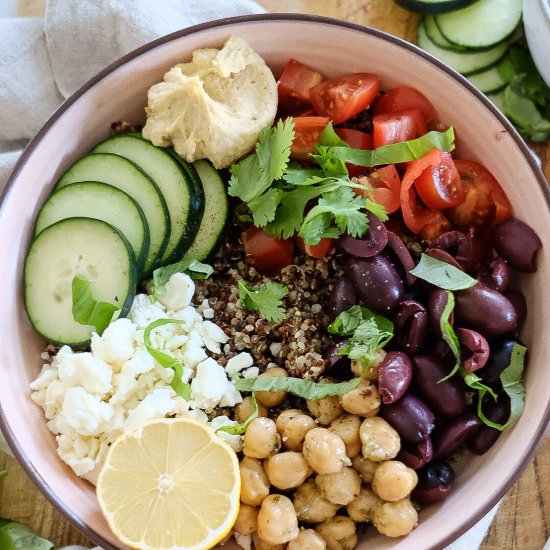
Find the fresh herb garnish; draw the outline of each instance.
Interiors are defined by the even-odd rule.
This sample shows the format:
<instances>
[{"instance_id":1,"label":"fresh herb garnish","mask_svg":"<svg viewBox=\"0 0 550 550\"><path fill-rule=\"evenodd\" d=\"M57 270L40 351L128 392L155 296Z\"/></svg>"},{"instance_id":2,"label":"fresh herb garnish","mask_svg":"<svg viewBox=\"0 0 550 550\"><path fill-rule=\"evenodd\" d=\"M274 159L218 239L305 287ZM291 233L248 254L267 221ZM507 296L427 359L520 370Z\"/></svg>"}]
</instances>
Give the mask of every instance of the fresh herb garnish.
<instances>
[{"instance_id":1,"label":"fresh herb garnish","mask_svg":"<svg viewBox=\"0 0 550 550\"><path fill-rule=\"evenodd\" d=\"M273 281L269 281L258 288L254 289L242 280L238 280L239 292L239 297L242 307L246 309L250 309L258 311L266 320L278 323L284 319L286 312L282 305L282 300L288 293L288 288L281 284Z\"/></svg>"},{"instance_id":2,"label":"fresh herb garnish","mask_svg":"<svg viewBox=\"0 0 550 550\"><path fill-rule=\"evenodd\" d=\"M55 550L55 544L35 534L27 527L11 520L0 518L0 548L7 550Z\"/></svg>"},{"instance_id":3,"label":"fresh herb garnish","mask_svg":"<svg viewBox=\"0 0 550 550\"><path fill-rule=\"evenodd\" d=\"M246 432L247 427L253 420L257 418L259 414L259 410L256 398L255 393L252 393L252 401L254 408L253 412L251 414L243 423L235 425L231 425L223 426L217 429L216 432L221 431L228 433L232 435L240 435Z\"/></svg>"},{"instance_id":4,"label":"fresh herb garnish","mask_svg":"<svg viewBox=\"0 0 550 550\"><path fill-rule=\"evenodd\" d=\"M146 348L149 353L162 367L174 370L174 376L172 380L171 385L175 392L185 400L189 400L191 395L191 385L182 381L183 369L183 365L173 357L153 347L151 343L151 332L158 327L168 324L185 324L185 321L172 319L160 319L151 323L145 328L143 336L144 343Z\"/></svg>"},{"instance_id":5,"label":"fresh herb garnish","mask_svg":"<svg viewBox=\"0 0 550 550\"><path fill-rule=\"evenodd\" d=\"M439 260L423 253L418 264L410 273L442 289L451 291L467 289L475 285L478 281L461 270L450 264Z\"/></svg>"},{"instance_id":6,"label":"fresh herb garnish","mask_svg":"<svg viewBox=\"0 0 550 550\"><path fill-rule=\"evenodd\" d=\"M72 313L75 321L81 324L95 326L97 334L101 334L110 323L120 308L112 304L96 300L93 296L91 288L90 282L75 275L72 281Z\"/></svg>"},{"instance_id":7,"label":"fresh herb garnish","mask_svg":"<svg viewBox=\"0 0 550 550\"><path fill-rule=\"evenodd\" d=\"M0 479L6 477L8 474L8 472L4 470L5 471L0 471Z\"/></svg>"},{"instance_id":8,"label":"fresh herb garnish","mask_svg":"<svg viewBox=\"0 0 550 550\"><path fill-rule=\"evenodd\" d=\"M157 269L153 272L154 294L158 294L162 292L166 283L169 281L170 277L176 273L187 273L192 279L206 279L213 273L213 269L210 265L203 263L191 258L185 258L177 262Z\"/></svg>"},{"instance_id":9,"label":"fresh herb garnish","mask_svg":"<svg viewBox=\"0 0 550 550\"><path fill-rule=\"evenodd\" d=\"M447 301L440 318L440 328L443 340L447 343L455 358L455 365L449 374L439 381L444 381L454 376L461 366L460 347L458 338L449 320L455 305L455 300L452 292L447 292Z\"/></svg>"}]
</instances>

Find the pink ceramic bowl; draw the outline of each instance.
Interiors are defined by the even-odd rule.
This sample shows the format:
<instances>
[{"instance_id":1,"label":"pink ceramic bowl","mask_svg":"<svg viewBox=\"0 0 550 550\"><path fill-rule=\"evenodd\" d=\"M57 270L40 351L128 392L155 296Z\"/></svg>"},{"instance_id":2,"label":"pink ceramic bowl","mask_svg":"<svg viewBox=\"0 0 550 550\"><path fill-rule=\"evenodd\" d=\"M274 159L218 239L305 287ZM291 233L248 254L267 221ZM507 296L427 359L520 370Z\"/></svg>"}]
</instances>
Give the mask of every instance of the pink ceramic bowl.
<instances>
[{"instance_id":1,"label":"pink ceramic bowl","mask_svg":"<svg viewBox=\"0 0 550 550\"><path fill-rule=\"evenodd\" d=\"M220 45L232 34L242 35L267 61L277 75L291 56L329 75L358 72L372 72L380 75L384 89L401 84L419 87L434 104L442 120L455 125L461 156L481 160L502 184L514 206L516 215L530 224L545 243L550 235L549 192L543 175L520 137L487 99L459 75L410 44L379 31L349 23L317 17L290 15L265 15L224 20L187 29L158 40L124 57L89 82L60 108L27 147L5 191L0 216L0 256L3 265L0 275L0 332L3 342L0 351L0 396L2 428L18 458L35 483L64 515L92 540L108 550L120 547L101 516L91 484L77 478L56 455L54 438L47 428L41 410L30 401L28 384L38 375L44 343L33 331L24 312L22 293L22 267L37 212L65 168L99 141L107 137L113 120L143 123L147 90L174 64L189 59L194 48ZM550 349L544 335L550 332L550 289L549 281L550 257L543 249L538 258L539 272L520 281L530 307L523 337L530 351L525 412L517 425L506 433L484 457L470 457L459 466L455 490L444 503L422 509L418 528L405 538L393 540L369 532L359 547L401 550L426 550L444 547L479 520L505 493L534 453L550 417L550 396L546 381L550 379Z\"/></svg>"}]
</instances>

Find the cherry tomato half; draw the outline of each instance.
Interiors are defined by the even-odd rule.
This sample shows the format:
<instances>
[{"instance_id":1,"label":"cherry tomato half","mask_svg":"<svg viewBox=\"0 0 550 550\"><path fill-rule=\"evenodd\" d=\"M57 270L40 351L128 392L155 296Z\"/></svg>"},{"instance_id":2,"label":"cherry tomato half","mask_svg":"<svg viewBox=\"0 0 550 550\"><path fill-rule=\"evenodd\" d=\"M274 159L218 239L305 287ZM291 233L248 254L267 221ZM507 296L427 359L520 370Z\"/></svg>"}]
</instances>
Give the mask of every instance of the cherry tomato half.
<instances>
[{"instance_id":1,"label":"cherry tomato half","mask_svg":"<svg viewBox=\"0 0 550 550\"><path fill-rule=\"evenodd\" d=\"M357 180L359 183L363 183L373 188L370 192L362 189L356 189L356 193L369 198L376 203L382 205L389 215L399 209L400 203L400 196L401 182L397 171L394 165L390 165L379 168L367 176L364 176Z\"/></svg>"},{"instance_id":2,"label":"cherry tomato half","mask_svg":"<svg viewBox=\"0 0 550 550\"><path fill-rule=\"evenodd\" d=\"M374 149L381 146L414 139L417 135L416 123L412 115L406 112L394 113L377 115L373 117L373 143Z\"/></svg>"},{"instance_id":3,"label":"cherry tomato half","mask_svg":"<svg viewBox=\"0 0 550 550\"><path fill-rule=\"evenodd\" d=\"M262 229L251 226L241 236L247 259L257 270L263 273L270 274L280 271L284 267L291 264L294 258L292 241L273 237L266 234Z\"/></svg>"},{"instance_id":4,"label":"cherry tomato half","mask_svg":"<svg viewBox=\"0 0 550 550\"><path fill-rule=\"evenodd\" d=\"M419 110L423 115L427 124L437 115L435 109L429 100L418 90L412 87L400 86L379 97L374 106L374 115L386 113L390 113L414 109Z\"/></svg>"},{"instance_id":5,"label":"cherry tomato half","mask_svg":"<svg viewBox=\"0 0 550 550\"><path fill-rule=\"evenodd\" d=\"M305 104L310 104L310 89L323 81L322 75L316 71L293 59L291 59L285 67L278 80L278 90L279 104L285 109L292 111L301 108Z\"/></svg>"},{"instance_id":6,"label":"cherry tomato half","mask_svg":"<svg viewBox=\"0 0 550 550\"><path fill-rule=\"evenodd\" d=\"M316 153L315 146L319 144L320 136L324 129L330 121L329 117L311 116L293 117L294 125L295 137L291 147L291 158L304 160L308 159L310 153Z\"/></svg>"},{"instance_id":7,"label":"cherry tomato half","mask_svg":"<svg viewBox=\"0 0 550 550\"><path fill-rule=\"evenodd\" d=\"M366 73L357 73L327 80L311 89L310 94L313 106L318 115L328 116L335 125L351 118L370 106L378 94L379 88L379 81L377 76Z\"/></svg>"},{"instance_id":8,"label":"cherry tomato half","mask_svg":"<svg viewBox=\"0 0 550 550\"><path fill-rule=\"evenodd\" d=\"M335 133L344 141L349 144L352 148L356 149L369 150L373 148L372 137L371 135L354 129L340 128L335 128ZM366 168L349 163L346 164L350 177L357 177L365 172Z\"/></svg>"},{"instance_id":9,"label":"cherry tomato half","mask_svg":"<svg viewBox=\"0 0 550 550\"><path fill-rule=\"evenodd\" d=\"M329 238L321 238L321 239L318 245L306 245L304 239L296 235L294 239L297 247L300 251L314 258L319 259L325 259L327 254L331 249L333 245L333 239Z\"/></svg>"}]
</instances>

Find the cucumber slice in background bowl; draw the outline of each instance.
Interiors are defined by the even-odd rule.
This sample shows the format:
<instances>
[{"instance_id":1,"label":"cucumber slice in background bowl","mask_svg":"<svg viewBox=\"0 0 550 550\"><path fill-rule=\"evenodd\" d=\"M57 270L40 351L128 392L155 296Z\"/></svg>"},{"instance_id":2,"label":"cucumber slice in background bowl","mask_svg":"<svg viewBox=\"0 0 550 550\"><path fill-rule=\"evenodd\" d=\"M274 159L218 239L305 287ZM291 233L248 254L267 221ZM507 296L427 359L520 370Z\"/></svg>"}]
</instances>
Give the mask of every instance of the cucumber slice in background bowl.
<instances>
[{"instance_id":1,"label":"cucumber slice in background bowl","mask_svg":"<svg viewBox=\"0 0 550 550\"><path fill-rule=\"evenodd\" d=\"M419 13L429 15L445 13L463 8L475 3L478 0L395 0L396 3L406 9Z\"/></svg>"}]
</instances>

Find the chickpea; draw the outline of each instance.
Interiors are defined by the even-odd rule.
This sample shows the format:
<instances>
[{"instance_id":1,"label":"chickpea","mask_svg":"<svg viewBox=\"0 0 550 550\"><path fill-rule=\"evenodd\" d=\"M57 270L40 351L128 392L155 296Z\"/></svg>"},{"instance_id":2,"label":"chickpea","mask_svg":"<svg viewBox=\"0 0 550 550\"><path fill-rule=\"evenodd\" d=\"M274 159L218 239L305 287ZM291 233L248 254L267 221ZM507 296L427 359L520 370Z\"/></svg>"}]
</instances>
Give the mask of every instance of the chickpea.
<instances>
[{"instance_id":1,"label":"chickpea","mask_svg":"<svg viewBox=\"0 0 550 550\"><path fill-rule=\"evenodd\" d=\"M401 500L409 495L416 485L418 481L418 477L415 471L399 461L392 460L379 464L375 471L372 484L372 488L376 494L386 501L396 501Z\"/></svg>"},{"instance_id":2,"label":"chickpea","mask_svg":"<svg viewBox=\"0 0 550 550\"><path fill-rule=\"evenodd\" d=\"M398 433L381 417L376 416L365 419L362 423L360 429L360 437L363 445L362 450L363 456L375 462L379 462L395 458L400 450L400 439Z\"/></svg>"},{"instance_id":3,"label":"chickpea","mask_svg":"<svg viewBox=\"0 0 550 550\"><path fill-rule=\"evenodd\" d=\"M349 518L344 516L336 516L318 524L315 528L316 532L322 536L327 545L327 550L352 550L356 547L358 542L355 523Z\"/></svg>"},{"instance_id":4,"label":"chickpea","mask_svg":"<svg viewBox=\"0 0 550 550\"><path fill-rule=\"evenodd\" d=\"M242 503L252 506L259 506L263 500L269 493L270 484L268 478L261 461L248 457L244 457L240 463L241 489L240 499Z\"/></svg>"},{"instance_id":5,"label":"chickpea","mask_svg":"<svg viewBox=\"0 0 550 550\"><path fill-rule=\"evenodd\" d=\"M288 392L280 392L258 391L256 395L257 402L267 407L274 407L280 405L286 398ZM278 367L273 367L260 374L258 378L273 377L288 377L288 373L285 369Z\"/></svg>"},{"instance_id":6,"label":"chickpea","mask_svg":"<svg viewBox=\"0 0 550 550\"><path fill-rule=\"evenodd\" d=\"M361 441L359 435L361 420L358 416L349 414L344 414L332 422L329 429L338 435L344 442L346 449L346 453L349 458L352 458L358 455L361 451Z\"/></svg>"},{"instance_id":7,"label":"chickpea","mask_svg":"<svg viewBox=\"0 0 550 550\"><path fill-rule=\"evenodd\" d=\"M287 496L276 494L271 494L263 500L257 519L257 531L259 536L266 541L272 544L279 544L288 542L297 538L299 534L298 521L296 513L291 500Z\"/></svg>"},{"instance_id":8,"label":"chickpea","mask_svg":"<svg viewBox=\"0 0 550 550\"><path fill-rule=\"evenodd\" d=\"M244 423L251 415L255 411L252 399L249 395L243 398L243 401L235 406L235 420L240 423ZM267 417L269 413L268 408L258 402L258 417Z\"/></svg>"},{"instance_id":9,"label":"chickpea","mask_svg":"<svg viewBox=\"0 0 550 550\"><path fill-rule=\"evenodd\" d=\"M326 543L323 538L312 529L304 529L306 530L301 530L298 536L295 540L289 542L287 546L287 550L326 550Z\"/></svg>"},{"instance_id":10,"label":"chickpea","mask_svg":"<svg viewBox=\"0 0 550 550\"><path fill-rule=\"evenodd\" d=\"M344 465L351 465L351 462L346 455L346 451L344 443L340 437L326 428L314 428L307 433L304 440L303 453L306 459L315 472L322 474L334 473L340 471Z\"/></svg>"},{"instance_id":11,"label":"chickpea","mask_svg":"<svg viewBox=\"0 0 550 550\"><path fill-rule=\"evenodd\" d=\"M373 461L362 456L362 454L352 458L352 465L354 469L358 471L362 478L365 483L372 483L375 471L379 463Z\"/></svg>"},{"instance_id":12,"label":"chickpea","mask_svg":"<svg viewBox=\"0 0 550 550\"><path fill-rule=\"evenodd\" d=\"M356 522L367 522L372 520L376 507L382 504L384 502L370 489L363 486L358 496L347 505L346 509L350 518Z\"/></svg>"},{"instance_id":13,"label":"chickpea","mask_svg":"<svg viewBox=\"0 0 550 550\"><path fill-rule=\"evenodd\" d=\"M344 411L341 405L339 396L331 396L313 401L308 400L306 403L308 409L315 418L317 418L318 422L323 425L329 425L334 420L340 416ZM323 382L328 382L328 380Z\"/></svg>"},{"instance_id":14,"label":"chickpea","mask_svg":"<svg viewBox=\"0 0 550 550\"><path fill-rule=\"evenodd\" d=\"M265 467L270 483L277 488L284 490L297 487L303 483L312 472L311 468L302 454L298 452L285 452L272 456L267 462Z\"/></svg>"},{"instance_id":15,"label":"chickpea","mask_svg":"<svg viewBox=\"0 0 550 550\"><path fill-rule=\"evenodd\" d=\"M350 413L366 417L375 416L378 412L380 407L381 401L380 395L375 385L366 381L361 381L357 387L341 396L341 404L344 410Z\"/></svg>"},{"instance_id":16,"label":"chickpea","mask_svg":"<svg viewBox=\"0 0 550 550\"><path fill-rule=\"evenodd\" d=\"M372 521L377 530L381 533L389 537L399 537L410 533L417 524L418 515L416 510L408 498L393 502L385 502L376 508L374 514Z\"/></svg>"},{"instance_id":17,"label":"chickpea","mask_svg":"<svg viewBox=\"0 0 550 550\"><path fill-rule=\"evenodd\" d=\"M245 535L249 535L257 530L257 519L259 511L259 507L252 506L245 504L241 504L237 518L233 528L236 532Z\"/></svg>"},{"instance_id":18,"label":"chickpea","mask_svg":"<svg viewBox=\"0 0 550 550\"><path fill-rule=\"evenodd\" d=\"M293 502L298 518L302 521L310 523L318 523L334 516L340 506L332 503L322 496L321 492L313 480L309 480L297 488L293 498Z\"/></svg>"},{"instance_id":19,"label":"chickpea","mask_svg":"<svg viewBox=\"0 0 550 550\"><path fill-rule=\"evenodd\" d=\"M283 444L286 448L292 451L302 451L304 437L308 431L316 427L315 421L308 415L298 409L287 409L280 414L275 422Z\"/></svg>"},{"instance_id":20,"label":"chickpea","mask_svg":"<svg viewBox=\"0 0 550 550\"><path fill-rule=\"evenodd\" d=\"M374 359L367 365L357 360L352 360L351 365L351 369L355 376L360 377L366 380L377 382L379 377L379 369L385 357L386 353L384 350L378 350L375 354Z\"/></svg>"},{"instance_id":21,"label":"chickpea","mask_svg":"<svg viewBox=\"0 0 550 550\"><path fill-rule=\"evenodd\" d=\"M245 432L243 450L244 455L255 458L266 458L277 452L281 446L280 437L277 432L275 422L268 418L258 417L249 424Z\"/></svg>"},{"instance_id":22,"label":"chickpea","mask_svg":"<svg viewBox=\"0 0 550 550\"><path fill-rule=\"evenodd\" d=\"M342 505L346 505L359 495L361 487L361 479L358 473L351 468L343 468L340 472L328 474L318 474L315 479L315 483L320 489L323 496L332 503Z\"/></svg>"},{"instance_id":23,"label":"chickpea","mask_svg":"<svg viewBox=\"0 0 550 550\"><path fill-rule=\"evenodd\" d=\"M284 544L273 544L268 542L264 540L259 536L257 531L253 533L252 532L253 548L256 550L284 550Z\"/></svg>"}]
</instances>

